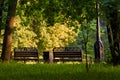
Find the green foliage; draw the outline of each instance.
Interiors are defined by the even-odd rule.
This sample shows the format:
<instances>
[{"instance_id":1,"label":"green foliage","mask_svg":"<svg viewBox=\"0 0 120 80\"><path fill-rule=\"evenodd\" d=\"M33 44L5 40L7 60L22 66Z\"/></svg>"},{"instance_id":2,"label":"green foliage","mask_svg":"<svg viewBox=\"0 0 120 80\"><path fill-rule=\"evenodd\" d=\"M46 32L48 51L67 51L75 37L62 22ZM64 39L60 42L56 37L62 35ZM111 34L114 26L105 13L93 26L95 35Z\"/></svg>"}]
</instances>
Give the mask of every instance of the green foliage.
<instances>
[{"instance_id":1,"label":"green foliage","mask_svg":"<svg viewBox=\"0 0 120 80\"><path fill-rule=\"evenodd\" d=\"M7 11L8 7L6 6L8 6L8 2L7 1L9 0L1 0L0 3L0 30L4 29L5 27L4 28L5 24L5 23L7 15Z\"/></svg>"},{"instance_id":2,"label":"green foliage","mask_svg":"<svg viewBox=\"0 0 120 80\"><path fill-rule=\"evenodd\" d=\"M46 1L40 0L20 0L18 7L17 14L21 15L21 24L27 26L28 24L30 28L31 26L34 33L35 33L37 37L35 37L37 40L37 42L35 42L40 50L52 50L53 47L62 46L80 46L84 43L83 34L86 36L87 36L87 32L89 32L88 34L89 38L88 45L88 51L90 50L91 52L91 49L93 54L93 45L95 41L96 37L96 32L95 20L93 21L94 18L96 18L96 9L95 7L96 3L95 1L97 0L88 0L90 1L79 0L73 1L75 0L51 0L44 0ZM71 28L72 28L71 32L67 30ZM85 32L81 30L84 28ZM82 28L80 28L80 25L82 25ZM64 25L64 29L62 29L63 27ZM78 34L79 31L79 36ZM86 23L87 22L89 23ZM50 26L51 25L53 26Z\"/></svg>"},{"instance_id":3,"label":"green foliage","mask_svg":"<svg viewBox=\"0 0 120 80\"><path fill-rule=\"evenodd\" d=\"M71 0L51 0L53 1L49 0L27 0L29 1L20 0L19 2L18 11L17 11L19 15L26 16L27 20L28 21L29 21L33 18L38 20L39 21L44 20L47 24L48 26L51 25L53 26L55 24L53 23L64 22L64 19L67 18L71 17L71 18L73 21L78 20L79 22L83 22L81 21L84 20L85 17L81 16L82 14L86 14L88 15L87 20L91 20L91 19L95 18L96 13L95 12L96 8L95 10L95 0L83 1L85 0L75 0L77 1ZM86 13L83 13L83 10L86 10Z\"/></svg>"},{"instance_id":4,"label":"green foliage","mask_svg":"<svg viewBox=\"0 0 120 80\"><path fill-rule=\"evenodd\" d=\"M66 46L78 46L83 47L83 45L86 39L87 40L88 42L88 53L93 54L93 45L95 41L96 37L96 24L94 19L96 19L96 1L98 1L101 7L100 8L100 17L105 20L104 18L107 17L106 23L107 22L109 23L108 17L109 17L108 13L112 12L114 10L118 10L116 11L120 12L120 1L118 0L19 0L17 10L17 15L18 15L15 21L15 27L13 37L13 47L26 46L37 46L40 51L45 51L43 50L50 51L51 51L53 47ZM0 22L0 26L3 30L4 29L6 18L8 6L8 0L4 0L5 2L3 7L0 6L0 10L3 10L3 15L0 15L0 18L2 18L2 22ZM108 45L105 33L106 28L102 27L101 32L102 39L104 44L105 44L105 50L108 50ZM1 43L2 45L2 40L3 36L0 36ZM120 16L120 15L118 15L118 20ZM88 37L88 41L87 39L87 35ZM109 55L109 51L105 51L108 52ZM103 14L106 13L105 15Z\"/></svg>"},{"instance_id":5,"label":"green foliage","mask_svg":"<svg viewBox=\"0 0 120 80\"><path fill-rule=\"evenodd\" d=\"M95 4L96 6L96 0L20 0L18 4L17 13L20 17L20 20L16 20L17 25L16 26L13 37L13 45L16 46L37 46L40 51L51 51L53 47L66 46L78 46L83 47L84 39L83 34L86 38L87 34L89 38L88 41L88 53L93 54L94 52L93 46L96 38L96 24L94 19L96 18L96 9ZM106 7L109 1L110 0L103 0L106 5ZM102 5L102 3L99 4ZM21 21L19 22L17 22L17 21ZM104 32L103 35L104 37Z\"/></svg>"},{"instance_id":6,"label":"green foliage","mask_svg":"<svg viewBox=\"0 0 120 80\"><path fill-rule=\"evenodd\" d=\"M109 17L109 13L110 13L115 10L119 11L120 9L120 1L118 0L103 0L102 3L103 1L103 5L102 9L106 14L107 17Z\"/></svg>"},{"instance_id":7,"label":"green foliage","mask_svg":"<svg viewBox=\"0 0 120 80\"><path fill-rule=\"evenodd\" d=\"M84 52L85 50L85 44L87 41L87 48L88 54L89 54L93 55L94 51L94 43L96 40L96 22L97 21L93 20L89 22L86 22L86 19L81 25L81 27L78 35L77 38L76 42L74 42L74 45L76 43L76 45L80 46L83 50ZM73 44L72 43L72 45L73 45Z\"/></svg>"}]
</instances>

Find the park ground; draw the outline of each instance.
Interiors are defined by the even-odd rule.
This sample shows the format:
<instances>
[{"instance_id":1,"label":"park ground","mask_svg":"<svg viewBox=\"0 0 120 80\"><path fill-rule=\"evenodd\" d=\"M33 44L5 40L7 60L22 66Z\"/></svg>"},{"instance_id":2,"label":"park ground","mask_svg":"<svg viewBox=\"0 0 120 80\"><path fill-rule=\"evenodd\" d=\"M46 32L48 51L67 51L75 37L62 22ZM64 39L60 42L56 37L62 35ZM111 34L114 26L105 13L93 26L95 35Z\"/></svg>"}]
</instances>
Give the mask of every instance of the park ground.
<instances>
[{"instance_id":1,"label":"park ground","mask_svg":"<svg viewBox=\"0 0 120 80\"><path fill-rule=\"evenodd\" d=\"M0 80L119 80L120 78L120 66L113 67L112 65L104 64L93 64L89 65L89 70L87 73L86 69L86 65L84 64L67 64L63 63L59 64L31 64L15 63L0 63Z\"/></svg>"}]
</instances>

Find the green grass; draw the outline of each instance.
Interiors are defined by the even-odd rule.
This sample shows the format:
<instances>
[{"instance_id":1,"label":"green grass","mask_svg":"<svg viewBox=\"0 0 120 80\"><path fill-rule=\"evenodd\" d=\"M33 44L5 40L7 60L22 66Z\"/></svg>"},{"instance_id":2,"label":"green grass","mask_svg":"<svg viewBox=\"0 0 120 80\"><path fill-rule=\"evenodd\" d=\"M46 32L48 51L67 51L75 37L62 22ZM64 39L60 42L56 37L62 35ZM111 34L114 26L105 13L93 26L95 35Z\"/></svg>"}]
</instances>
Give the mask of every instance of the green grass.
<instances>
[{"instance_id":1,"label":"green grass","mask_svg":"<svg viewBox=\"0 0 120 80\"><path fill-rule=\"evenodd\" d=\"M0 80L120 80L120 66L114 67L107 65L100 65L96 64L92 65L91 66L88 73L86 71L85 64L19 64L15 63L10 64L0 63Z\"/></svg>"}]
</instances>

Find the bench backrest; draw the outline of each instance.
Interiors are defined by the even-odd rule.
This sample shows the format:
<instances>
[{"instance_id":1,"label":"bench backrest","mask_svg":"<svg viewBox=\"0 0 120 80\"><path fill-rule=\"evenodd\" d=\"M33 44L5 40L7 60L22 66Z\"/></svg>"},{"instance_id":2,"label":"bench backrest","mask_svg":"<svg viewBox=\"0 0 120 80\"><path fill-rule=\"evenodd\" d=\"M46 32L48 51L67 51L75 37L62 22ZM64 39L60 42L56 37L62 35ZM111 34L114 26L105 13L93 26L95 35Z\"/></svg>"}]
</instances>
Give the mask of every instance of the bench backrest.
<instances>
[{"instance_id":1,"label":"bench backrest","mask_svg":"<svg viewBox=\"0 0 120 80\"><path fill-rule=\"evenodd\" d=\"M38 57L38 50L36 48L32 47L22 47L20 48L14 48L14 57Z\"/></svg>"},{"instance_id":2,"label":"bench backrest","mask_svg":"<svg viewBox=\"0 0 120 80\"><path fill-rule=\"evenodd\" d=\"M82 56L82 52L80 48L78 47L55 47L53 50L53 57L56 58L81 58Z\"/></svg>"}]
</instances>

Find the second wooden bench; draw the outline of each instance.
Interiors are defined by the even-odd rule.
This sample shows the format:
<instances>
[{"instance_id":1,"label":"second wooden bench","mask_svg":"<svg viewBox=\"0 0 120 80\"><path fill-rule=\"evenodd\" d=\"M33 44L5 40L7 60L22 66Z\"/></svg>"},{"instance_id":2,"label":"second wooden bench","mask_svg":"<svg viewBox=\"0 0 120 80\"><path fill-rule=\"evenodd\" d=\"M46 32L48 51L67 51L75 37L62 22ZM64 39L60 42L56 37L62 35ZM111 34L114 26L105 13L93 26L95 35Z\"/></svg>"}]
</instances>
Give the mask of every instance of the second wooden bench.
<instances>
[{"instance_id":1,"label":"second wooden bench","mask_svg":"<svg viewBox=\"0 0 120 80\"><path fill-rule=\"evenodd\" d=\"M53 60L54 62L59 61L63 61L61 62L68 61L80 61L81 63L82 59L82 50L78 47L55 47L53 50Z\"/></svg>"}]
</instances>

